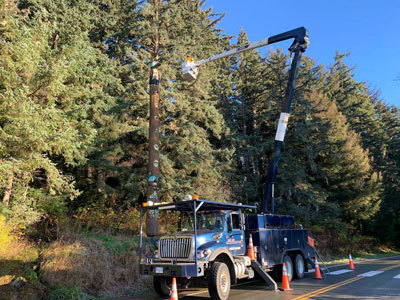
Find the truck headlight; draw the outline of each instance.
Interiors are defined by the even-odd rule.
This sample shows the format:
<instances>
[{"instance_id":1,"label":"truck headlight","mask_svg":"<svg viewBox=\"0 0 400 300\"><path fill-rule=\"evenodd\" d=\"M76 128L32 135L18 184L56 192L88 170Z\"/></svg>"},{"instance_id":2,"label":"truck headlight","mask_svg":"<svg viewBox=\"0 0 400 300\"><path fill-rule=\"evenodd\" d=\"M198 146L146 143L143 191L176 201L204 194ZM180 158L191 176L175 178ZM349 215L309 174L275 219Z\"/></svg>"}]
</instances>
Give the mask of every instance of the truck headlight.
<instances>
[{"instance_id":1,"label":"truck headlight","mask_svg":"<svg viewBox=\"0 0 400 300\"><path fill-rule=\"evenodd\" d=\"M198 258L202 258L206 257L210 255L212 251L209 249L205 249L207 250L198 250L197 252L197 256Z\"/></svg>"},{"instance_id":2,"label":"truck headlight","mask_svg":"<svg viewBox=\"0 0 400 300\"><path fill-rule=\"evenodd\" d=\"M159 254L157 250L156 250L154 254L154 258L158 259L159 258Z\"/></svg>"},{"instance_id":3,"label":"truck headlight","mask_svg":"<svg viewBox=\"0 0 400 300\"><path fill-rule=\"evenodd\" d=\"M203 251L199 250L197 252L197 258L203 258L204 256L204 255Z\"/></svg>"}]
</instances>

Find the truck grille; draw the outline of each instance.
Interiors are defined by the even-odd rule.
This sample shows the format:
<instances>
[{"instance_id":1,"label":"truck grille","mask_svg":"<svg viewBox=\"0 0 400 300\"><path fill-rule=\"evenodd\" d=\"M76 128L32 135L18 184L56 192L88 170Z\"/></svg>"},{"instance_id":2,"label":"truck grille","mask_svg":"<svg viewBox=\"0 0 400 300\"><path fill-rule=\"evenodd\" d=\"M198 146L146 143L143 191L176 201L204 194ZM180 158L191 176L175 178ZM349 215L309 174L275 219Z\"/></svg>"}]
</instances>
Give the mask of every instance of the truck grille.
<instances>
[{"instance_id":1,"label":"truck grille","mask_svg":"<svg viewBox=\"0 0 400 300\"><path fill-rule=\"evenodd\" d=\"M161 238L159 242L159 253L161 258L189 258L192 248L192 237L179 237L175 238L171 237L167 237L165 238Z\"/></svg>"}]
</instances>

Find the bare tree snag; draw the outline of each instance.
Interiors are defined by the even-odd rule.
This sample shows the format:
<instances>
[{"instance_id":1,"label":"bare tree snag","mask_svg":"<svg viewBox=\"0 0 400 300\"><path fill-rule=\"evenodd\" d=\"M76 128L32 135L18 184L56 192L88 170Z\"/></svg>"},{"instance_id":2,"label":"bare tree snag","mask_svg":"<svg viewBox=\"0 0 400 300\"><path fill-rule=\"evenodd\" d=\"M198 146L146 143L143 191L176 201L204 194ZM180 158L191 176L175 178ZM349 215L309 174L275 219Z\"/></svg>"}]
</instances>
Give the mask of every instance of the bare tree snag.
<instances>
[{"instance_id":1,"label":"bare tree snag","mask_svg":"<svg viewBox=\"0 0 400 300\"><path fill-rule=\"evenodd\" d=\"M8 206L10 202L10 200L12 189L14 178L14 174L11 174L8 179L8 183L7 184L6 189L3 196L3 203Z\"/></svg>"},{"instance_id":2,"label":"bare tree snag","mask_svg":"<svg viewBox=\"0 0 400 300\"><path fill-rule=\"evenodd\" d=\"M56 49L58 45L59 38L59 34L60 33L56 32L55 36L54 36L52 45L52 49Z\"/></svg>"}]
</instances>

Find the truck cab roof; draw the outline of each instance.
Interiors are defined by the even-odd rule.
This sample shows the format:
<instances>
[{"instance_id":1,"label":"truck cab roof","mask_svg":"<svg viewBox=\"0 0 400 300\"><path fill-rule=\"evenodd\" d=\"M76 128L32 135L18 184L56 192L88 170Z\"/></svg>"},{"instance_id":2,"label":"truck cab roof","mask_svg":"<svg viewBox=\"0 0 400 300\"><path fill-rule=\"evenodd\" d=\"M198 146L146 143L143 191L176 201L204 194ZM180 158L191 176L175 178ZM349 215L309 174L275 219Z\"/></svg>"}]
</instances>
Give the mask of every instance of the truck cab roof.
<instances>
[{"instance_id":1,"label":"truck cab roof","mask_svg":"<svg viewBox=\"0 0 400 300\"><path fill-rule=\"evenodd\" d=\"M255 211L257 208L256 206L228 203L212 201L200 199L195 200L185 200L177 202L165 203L155 203L151 206L146 206L142 208L149 210L156 210L156 209L160 210L183 211L193 211L194 208L196 208L196 212L200 211L227 210L244 210L246 209Z\"/></svg>"}]
</instances>

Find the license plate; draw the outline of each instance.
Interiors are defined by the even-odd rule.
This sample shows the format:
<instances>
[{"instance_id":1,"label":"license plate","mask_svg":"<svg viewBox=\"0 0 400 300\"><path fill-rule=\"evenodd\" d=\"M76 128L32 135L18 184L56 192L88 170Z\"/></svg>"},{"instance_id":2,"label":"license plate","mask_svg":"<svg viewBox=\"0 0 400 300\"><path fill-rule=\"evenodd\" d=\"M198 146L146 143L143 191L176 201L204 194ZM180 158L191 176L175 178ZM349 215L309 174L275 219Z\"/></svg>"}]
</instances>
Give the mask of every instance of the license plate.
<instances>
[{"instance_id":1,"label":"license plate","mask_svg":"<svg viewBox=\"0 0 400 300\"><path fill-rule=\"evenodd\" d=\"M162 274L163 272L163 267L156 267L155 269L155 273L158 274Z\"/></svg>"}]
</instances>

